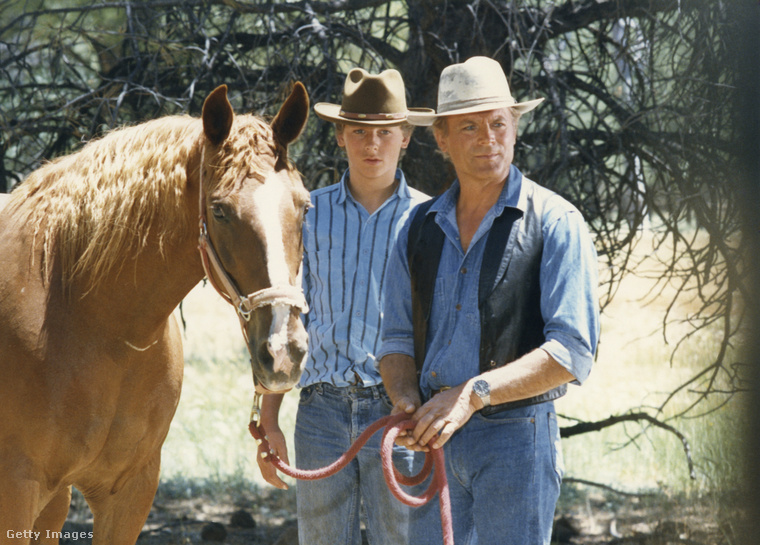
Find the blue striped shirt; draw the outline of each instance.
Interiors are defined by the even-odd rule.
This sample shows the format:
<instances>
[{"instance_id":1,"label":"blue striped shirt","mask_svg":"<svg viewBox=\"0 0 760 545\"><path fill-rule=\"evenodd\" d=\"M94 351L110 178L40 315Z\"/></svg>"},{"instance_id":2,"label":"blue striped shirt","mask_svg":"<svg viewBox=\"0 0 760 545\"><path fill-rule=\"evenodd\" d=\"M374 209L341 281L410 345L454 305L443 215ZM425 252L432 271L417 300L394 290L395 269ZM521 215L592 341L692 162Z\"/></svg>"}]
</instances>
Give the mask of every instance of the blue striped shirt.
<instances>
[{"instance_id":1,"label":"blue striped shirt","mask_svg":"<svg viewBox=\"0 0 760 545\"><path fill-rule=\"evenodd\" d=\"M351 195L347 185L349 172L345 172L339 183L313 191L311 195L312 207L306 215L304 231L303 287L310 310L304 319L309 339L309 353L300 382L301 387L320 382L330 383L338 387L356 384L359 378L365 387L380 384L381 379L376 366L376 355L379 349L382 314L381 304L386 284L386 265L398 234L413 207L429 198L408 185L400 168L396 174L399 184L394 194L371 215Z\"/></svg>"}]
</instances>

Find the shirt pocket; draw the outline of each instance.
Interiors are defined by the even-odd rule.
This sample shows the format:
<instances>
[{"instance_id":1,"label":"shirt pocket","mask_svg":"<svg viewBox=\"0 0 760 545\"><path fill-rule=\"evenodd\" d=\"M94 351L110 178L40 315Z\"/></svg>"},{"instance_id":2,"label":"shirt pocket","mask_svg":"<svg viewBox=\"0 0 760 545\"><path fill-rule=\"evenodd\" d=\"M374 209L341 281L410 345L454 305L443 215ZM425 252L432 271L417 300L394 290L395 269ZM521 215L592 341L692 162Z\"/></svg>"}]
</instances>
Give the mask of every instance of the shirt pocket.
<instances>
[{"instance_id":1,"label":"shirt pocket","mask_svg":"<svg viewBox=\"0 0 760 545\"><path fill-rule=\"evenodd\" d=\"M453 300L454 295L453 291L455 287L452 277L445 275L436 278L431 313L431 319L434 319L438 316L445 316Z\"/></svg>"},{"instance_id":2,"label":"shirt pocket","mask_svg":"<svg viewBox=\"0 0 760 545\"><path fill-rule=\"evenodd\" d=\"M334 316L341 312L343 306L348 304L346 293L350 291L347 287L352 283L354 267L346 255L343 247L334 247L317 250L310 259L310 283L313 292L309 296L317 313L323 316Z\"/></svg>"}]
</instances>

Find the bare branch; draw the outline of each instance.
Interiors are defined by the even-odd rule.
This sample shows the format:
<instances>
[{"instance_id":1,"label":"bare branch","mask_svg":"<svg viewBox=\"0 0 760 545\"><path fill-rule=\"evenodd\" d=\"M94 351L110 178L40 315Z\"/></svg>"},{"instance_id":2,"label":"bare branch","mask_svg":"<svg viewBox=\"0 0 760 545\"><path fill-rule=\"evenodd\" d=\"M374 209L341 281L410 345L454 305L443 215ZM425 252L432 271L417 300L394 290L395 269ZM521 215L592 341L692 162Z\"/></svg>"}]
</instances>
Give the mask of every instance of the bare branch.
<instances>
[{"instance_id":1,"label":"bare branch","mask_svg":"<svg viewBox=\"0 0 760 545\"><path fill-rule=\"evenodd\" d=\"M690 444L685 436L675 428L646 413L639 412L607 417L609 418L600 421L592 422L583 422L567 427L562 427L560 431L561 437L566 438L581 434L598 431L625 422L639 422L643 421L668 432L676 436L682 444L689 470L690 479L696 479L696 474L692 457Z\"/></svg>"},{"instance_id":2,"label":"bare branch","mask_svg":"<svg viewBox=\"0 0 760 545\"><path fill-rule=\"evenodd\" d=\"M229 0L214 0L214 3L225 5L239 12L244 13L265 14L275 12L281 13L298 12L311 12L323 15L331 15L337 13L376 7L386 4L391 0L331 0L288 2L257 1Z\"/></svg>"}]
</instances>

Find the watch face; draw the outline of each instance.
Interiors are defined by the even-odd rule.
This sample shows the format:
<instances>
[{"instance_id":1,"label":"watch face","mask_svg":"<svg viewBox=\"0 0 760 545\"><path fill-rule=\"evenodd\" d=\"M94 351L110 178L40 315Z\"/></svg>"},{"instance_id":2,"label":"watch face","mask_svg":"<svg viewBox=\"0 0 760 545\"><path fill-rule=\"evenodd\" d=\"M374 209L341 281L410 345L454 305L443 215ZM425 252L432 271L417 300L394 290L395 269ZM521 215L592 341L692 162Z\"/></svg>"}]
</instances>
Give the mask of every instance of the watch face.
<instances>
[{"instance_id":1,"label":"watch face","mask_svg":"<svg viewBox=\"0 0 760 545\"><path fill-rule=\"evenodd\" d=\"M486 396L490 394L490 388L487 382L483 380L477 380L473 385L473 390L477 395L481 397Z\"/></svg>"}]
</instances>

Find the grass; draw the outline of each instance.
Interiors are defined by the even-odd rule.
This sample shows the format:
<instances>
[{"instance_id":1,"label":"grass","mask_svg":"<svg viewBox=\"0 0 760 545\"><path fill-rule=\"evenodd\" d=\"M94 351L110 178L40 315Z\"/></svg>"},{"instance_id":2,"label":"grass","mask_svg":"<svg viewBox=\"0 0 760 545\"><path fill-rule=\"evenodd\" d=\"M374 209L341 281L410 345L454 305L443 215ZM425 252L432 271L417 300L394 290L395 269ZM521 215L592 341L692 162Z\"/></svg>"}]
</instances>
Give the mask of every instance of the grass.
<instances>
[{"instance_id":1,"label":"grass","mask_svg":"<svg viewBox=\"0 0 760 545\"><path fill-rule=\"evenodd\" d=\"M186 321L186 359L185 380L179 408L163 450L162 488L177 494L192 493L194 487L268 487L260 477L255 461L256 445L247 432L253 388L248 358L234 311L208 286L197 286L183 303L183 314ZM602 483L623 491L636 492L656 490L675 495L704 495L734 488L739 483L742 440L740 399L703 418L669 421L688 438L695 464L696 480L690 479L683 448L677 437L663 430L631 423L563 440L567 477ZM665 395L704 365L716 350L716 341L708 335L700 335L679 352L679 356L670 364L672 345L666 345L661 334L654 334L661 319L662 300L643 307L642 303L649 283L633 278L627 281L603 316L603 332L597 361L589 379L582 387L571 387L569 394L557 403L558 412L571 418L561 422L569 426L574 418L595 421L642 406L659 406ZM281 413L281 424L291 442L298 396L296 390L287 395ZM686 393L672 402L663 418L672 415L690 401L690 394Z\"/></svg>"},{"instance_id":2,"label":"grass","mask_svg":"<svg viewBox=\"0 0 760 545\"><path fill-rule=\"evenodd\" d=\"M690 445L695 478L691 478L684 448L678 437L664 430L638 423L619 425L598 432L571 437L562 442L569 477L604 483L626 491L658 490L670 494L703 496L737 488L742 478L743 422L742 397L737 396L721 407L722 399L715 398L703 403L695 414L710 413L698 418L673 418L694 401L698 395L692 387L681 392L669 402L662 413L656 412L672 391L712 362L719 349L719 337L708 329L687 340L671 360L675 343L688 329L677 323L669 330L669 344L661 332L662 315L674 292L667 289L657 297L650 295L652 281L631 276L625 279L613 303L606 308L602 318L602 335L596 364L587 382L581 388L571 387L569 394L556 403L559 414L592 421L601 420L612 415L647 408L649 414L667 422L685 436ZM673 314L684 317L691 303L682 301Z\"/></svg>"},{"instance_id":3,"label":"grass","mask_svg":"<svg viewBox=\"0 0 760 545\"><path fill-rule=\"evenodd\" d=\"M224 302L210 286L198 285L183 302L181 315L185 321L185 375L180 403L162 452L162 483L178 491L185 485L190 489L202 482L206 488L222 485L239 486L241 482L268 487L260 476L256 463L256 444L247 429L253 397L253 382L247 353L237 318L231 306ZM297 391L292 391L285 398L281 412L281 425L288 430L294 429L297 400Z\"/></svg>"}]
</instances>

